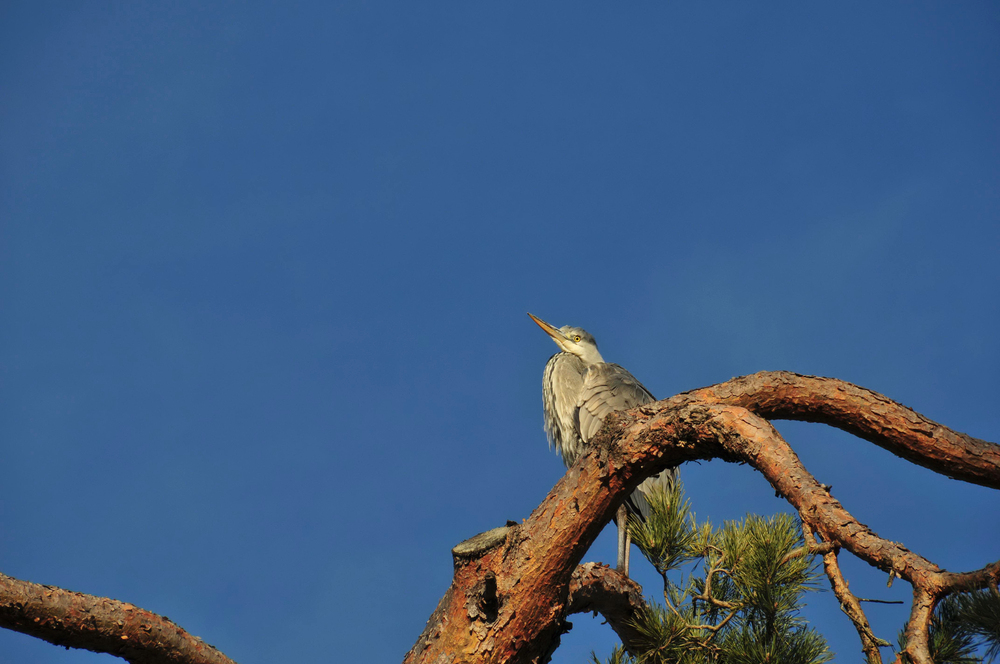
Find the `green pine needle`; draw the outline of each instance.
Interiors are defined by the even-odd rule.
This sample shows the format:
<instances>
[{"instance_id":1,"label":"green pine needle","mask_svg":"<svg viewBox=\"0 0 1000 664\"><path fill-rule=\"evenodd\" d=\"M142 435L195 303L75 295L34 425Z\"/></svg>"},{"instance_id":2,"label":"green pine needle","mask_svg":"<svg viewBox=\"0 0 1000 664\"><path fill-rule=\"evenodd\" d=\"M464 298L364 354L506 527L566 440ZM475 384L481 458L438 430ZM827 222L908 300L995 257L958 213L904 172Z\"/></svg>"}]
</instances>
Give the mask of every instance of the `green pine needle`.
<instances>
[{"instance_id":1,"label":"green pine needle","mask_svg":"<svg viewBox=\"0 0 1000 664\"><path fill-rule=\"evenodd\" d=\"M682 499L683 493L681 483L677 482L668 490L657 484L652 491L645 495L652 508L651 516L643 522L631 516L628 526L632 539L646 557L661 574L677 568L693 557L691 549L696 539L694 516L690 511L689 500Z\"/></svg>"},{"instance_id":2,"label":"green pine needle","mask_svg":"<svg viewBox=\"0 0 1000 664\"><path fill-rule=\"evenodd\" d=\"M633 540L664 578L664 605L653 603L632 622L639 635L635 657L617 649L606 662L613 664L699 664L779 662L793 664L821 664L833 658L824 639L799 616L804 591L816 590L819 577L813 555L788 555L804 546L799 521L787 513L765 518L749 515L740 522L727 522L717 529L707 522L698 523L679 484L670 490L660 490L648 497L653 510L646 522L630 521L629 527ZM667 573L676 573L687 569L687 580L676 584Z\"/></svg>"}]
</instances>

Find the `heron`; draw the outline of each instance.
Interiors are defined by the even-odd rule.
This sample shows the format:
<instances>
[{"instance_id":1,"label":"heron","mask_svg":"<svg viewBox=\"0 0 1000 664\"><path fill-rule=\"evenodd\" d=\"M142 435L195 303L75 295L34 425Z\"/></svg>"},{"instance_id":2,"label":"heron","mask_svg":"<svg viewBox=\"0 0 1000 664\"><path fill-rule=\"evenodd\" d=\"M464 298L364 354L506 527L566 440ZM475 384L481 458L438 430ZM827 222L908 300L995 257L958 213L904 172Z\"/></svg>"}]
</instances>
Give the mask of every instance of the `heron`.
<instances>
[{"instance_id":1,"label":"heron","mask_svg":"<svg viewBox=\"0 0 1000 664\"><path fill-rule=\"evenodd\" d=\"M550 446L554 446L567 468L573 465L597 433L607 415L612 412L631 408L655 401L651 393L629 372L619 365L605 362L592 335L580 328L566 325L558 329L528 312L529 317L549 335L560 350L548 360L543 373L544 427ZM669 489L678 480L677 468L671 468L643 481L619 509L615 518L618 531L618 570L628 577L630 540L626 526L627 514L644 521L651 512L651 506L645 495L659 487Z\"/></svg>"}]
</instances>

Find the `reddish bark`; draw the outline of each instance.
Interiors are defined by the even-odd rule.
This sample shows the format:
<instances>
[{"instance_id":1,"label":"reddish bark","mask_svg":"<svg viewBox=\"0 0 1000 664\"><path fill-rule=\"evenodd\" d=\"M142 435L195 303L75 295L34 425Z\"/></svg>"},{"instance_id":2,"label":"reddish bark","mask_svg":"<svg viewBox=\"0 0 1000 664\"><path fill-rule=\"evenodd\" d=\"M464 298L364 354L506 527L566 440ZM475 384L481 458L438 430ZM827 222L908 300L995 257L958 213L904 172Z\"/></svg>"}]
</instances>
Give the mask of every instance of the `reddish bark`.
<instances>
[{"instance_id":1,"label":"reddish bark","mask_svg":"<svg viewBox=\"0 0 1000 664\"><path fill-rule=\"evenodd\" d=\"M634 645L640 636L630 621L638 612L646 607L641 587L634 581L608 566L596 563L587 563L576 568L570 583L567 610L567 615L588 612L600 613L616 633L630 652L635 652Z\"/></svg>"},{"instance_id":2,"label":"reddish bark","mask_svg":"<svg viewBox=\"0 0 1000 664\"><path fill-rule=\"evenodd\" d=\"M475 558L457 563L453 583L406 662L543 662L556 644L569 606L570 573L619 504L644 478L685 460L717 458L748 463L762 473L800 513L807 528L887 572L891 571L914 585L914 604L907 630L909 658L919 664L930 662L927 646L927 623L937 601L948 593L995 583L1000 576L1000 562L967 574L951 574L895 542L885 540L852 517L802 465L793 451L763 416L823 422L855 433L909 460L957 478L991 487L1000 487L1000 447L947 429L876 393L839 381L780 372L757 374L682 395L624 413L612 414L591 446L524 523L506 534L503 543ZM486 574L495 575L499 599L493 621L467 608L481 600ZM880 661L876 647L865 648L870 661ZM857 604L857 619L864 615Z\"/></svg>"},{"instance_id":3,"label":"reddish bark","mask_svg":"<svg viewBox=\"0 0 1000 664\"><path fill-rule=\"evenodd\" d=\"M836 379L800 375L789 372L761 372L683 394L673 399L693 398L708 403L719 403L742 406L764 418L797 420L828 424L856 435L916 464L956 479L1000 490L1000 446L949 429L873 391Z\"/></svg>"},{"instance_id":4,"label":"reddish bark","mask_svg":"<svg viewBox=\"0 0 1000 664\"><path fill-rule=\"evenodd\" d=\"M870 625L858 599L849 589L848 584L841 571L839 566L837 546L823 553L824 569L831 583L831 587L839 602L842 610L852 621L859 635L864 653L868 664L881 664L882 660L879 649L880 641L872 632ZM815 544L815 537L809 528L804 528L803 533L807 543Z\"/></svg>"},{"instance_id":5,"label":"reddish bark","mask_svg":"<svg viewBox=\"0 0 1000 664\"><path fill-rule=\"evenodd\" d=\"M34 636L57 645L113 654L135 664L235 664L212 646L189 634L166 618L127 603L20 580L0 574L0 626Z\"/></svg>"},{"instance_id":6,"label":"reddish bark","mask_svg":"<svg viewBox=\"0 0 1000 664\"><path fill-rule=\"evenodd\" d=\"M964 575L947 572L898 543L885 540L855 519L803 466L792 450L765 418L783 418L822 422L850 431L913 462L964 481L1000 489L1000 447L947 429L876 393L836 380L773 372L747 376L608 417L599 436L526 521L486 533L456 547L454 579L404 662L544 662L558 644L568 614L595 609L604 615L627 644L635 639L627 621L643 604L637 585L602 566L577 564L618 507L645 477L689 460L718 458L752 465L799 511L809 538L816 532L824 542L809 542L834 563L826 568L839 598L850 606L850 614L863 637L869 662L882 661L859 604L849 592L836 564L836 547L842 547L874 565L912 583L915 597L906 631L908 658L918 664L930 663L926 632L934 606L948 593L998 584L1000 561ZM119 655L132 662L231 663L230 659L162 617L124 603L0 576L0 625L59 644Z\"/></svg>"}]
</instances>

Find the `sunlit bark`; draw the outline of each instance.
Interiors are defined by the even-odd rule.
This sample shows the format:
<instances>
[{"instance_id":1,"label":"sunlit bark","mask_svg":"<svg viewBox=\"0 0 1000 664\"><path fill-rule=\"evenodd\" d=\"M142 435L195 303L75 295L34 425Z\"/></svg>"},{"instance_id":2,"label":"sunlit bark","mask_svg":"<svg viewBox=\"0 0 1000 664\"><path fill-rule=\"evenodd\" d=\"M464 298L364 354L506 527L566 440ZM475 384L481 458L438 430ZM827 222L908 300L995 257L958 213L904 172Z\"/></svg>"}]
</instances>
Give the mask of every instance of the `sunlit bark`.
<instances>
[{"instance_id":1,"label":"sunlit bark","mask_svg":"<svg viewBox=\"0 0 1000 664\"><path fill-rule=\"evenodd\" d=\"M615 571L596 564L579 565L582 558L622 502L647 477L686 461L713 459L746 463L762 474L802 517L810 555L822 553L835 593L858 630L869 662L881 662L877 643L857 599L851 595L836 561L842 549L913 585L914 599L906 629L908 658L919 664L929 664L928 625L936 603L952 592L995 586L1000 578L1000 561L968 573L949 573L899 543L886 540L853 517L805 467L768 419L794 419L825 423L859 435L905 459L954 478L1000 489L1000 446L952 431L878 394L838 380L767 371L680 395L630 411L612 414L593 443L525 521L492 530L454 547L454 578L404 662L409 664L455 662L544 662L558 645L569 614L593 610L602 614L630 649L636 636L628 621L643 605L641 588ZM126 603L0 576L0 625L61 645L114 654L136 663L161 662L221 664L232 660L162 617Z\"/></svg>"},{"instance_id":2,"label":"sunlit bark","mask_svg":"<svg viewBox=\"0 0 1000 664\"><path fill-rule=\"evenodd\" d=\"M914 602L907 628L907 655L918 664L929 663L928 622L936 603L948 593L996 584L1000 576L1000 562L966 574L951 574L900 544L882 538L851 515L806 469L766 418L821 422L850 431L904 458L951 477L993 488L1000 488L1000 446L954 432L878 394L838 380L804 376L783 372L764 372L695 391L609 417L600 435L524 523L508 528L493 546L457 561L454 581L405 662L543 662L556 646L566 617L573 608L569 595L573 571L615 509L644 478L684 461L715 458L746 463L762 473L780 494L798 510L807 531L818 534L817 552L836 557L831 543L914 585ZM854 602L852 620L872 638L864 644L869 661L882 661L859 603ZM496 589L496 611L488 615L470 608L481 604L487 575ZM825 566L835 587L844 581L836 564Z\"/></svg>"}]
</instances>

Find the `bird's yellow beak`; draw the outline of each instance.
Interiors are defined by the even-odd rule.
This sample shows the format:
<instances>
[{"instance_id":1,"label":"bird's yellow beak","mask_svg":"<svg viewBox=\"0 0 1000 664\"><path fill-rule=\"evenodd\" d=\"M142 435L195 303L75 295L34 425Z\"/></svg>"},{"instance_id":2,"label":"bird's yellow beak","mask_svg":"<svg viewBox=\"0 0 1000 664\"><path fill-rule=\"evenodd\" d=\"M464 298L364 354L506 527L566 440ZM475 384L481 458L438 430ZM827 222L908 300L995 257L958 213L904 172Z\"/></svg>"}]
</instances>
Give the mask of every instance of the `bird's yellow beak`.
<instances>
[{"instance_id":1,"label":"bird's yellow beak","mask_svg":"<svg viewBox=\"0 0 1000 664\"><path fill-rule=\"evenodd\" d=\"M558 329L544 321L536 317L529 312L527 315L540 327L562 348L563 344L568 341L564 334Z\"/></svg>"}]
</instances>

